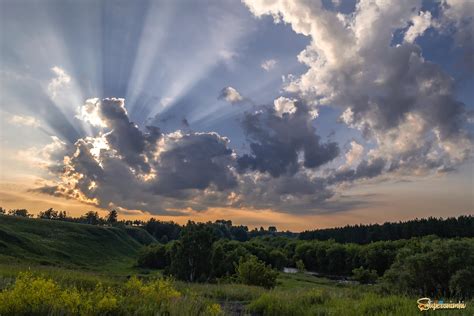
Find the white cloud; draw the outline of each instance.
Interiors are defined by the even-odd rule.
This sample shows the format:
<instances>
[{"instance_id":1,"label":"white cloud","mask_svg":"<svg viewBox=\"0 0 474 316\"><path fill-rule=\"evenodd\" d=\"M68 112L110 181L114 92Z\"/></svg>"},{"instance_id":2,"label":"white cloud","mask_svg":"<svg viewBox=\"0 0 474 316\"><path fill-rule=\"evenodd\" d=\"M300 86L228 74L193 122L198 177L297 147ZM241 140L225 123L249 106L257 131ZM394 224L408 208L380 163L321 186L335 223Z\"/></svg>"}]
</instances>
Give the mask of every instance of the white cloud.
<instances>
[{"instance_id":1,"label":"white cloud","mask_svg":"<svg viewBox=\"0 0 474 316\"><path fill-rule=\"evenodd\" d=\"M351 166L358 164L360 162L364 152L364 147L355 141L351 141L350 145L352 146L346 154L346 165Z\"/></svg>"},{"instance_id":2,"label":"white cloud","mask_svg":"<svg viewBox=\"0 0 474 316\"><path fill-rule=\"evenodd\" d=\"M261 64L261 69L262 67L265 71L269 71L273 69L277 64L277 60L273 59L267 59L269 60L264 60Z\"/></svg>"},{"instance_id":3,"label":"white cloud","mask_svg":"<svg viewBox=\"0 0 474 316\"><path fill-rule=\"evenodd\" d=\"M15 125L22 126L39 127L40 126L40 122L35 118L30 116L22 115L14 115L10 117L9 121L10 123Z\"/></svg>"},{"instance_id":4,"label":"white cloud","mask_svg":"<svg viewBox=\"0 0 474 316\"><path fill-rule=\"evenodd\" d=\"M416 38L424 33L431 25L431 17L432 19L431 12L428 11L424 12L420 12L419 16L415 16L411 19L412 24L406 32L404 38L405 41L409 43L413 43L416 39Z\"/></svg>"},{"instance_id":5,"label":"white cloud","mask_svg":"<svg viewBox=\"0 0 474 316\"><path fill-rule=\"evenodd\" d=\"M57 66L55 66L50 69L56 75L49 81L48 86L48 91L52 99L56 98L61 89L68 87L71 81L71 77L67 74L65 70Z\"/></svg>"},{"instance_id":6,"label":"white cloud","mask_svg":"<svg viewBox=\"0 0 474 316\"><path fill-rule=\"evenodd\" d=\"M220 95L219 94L219 99L222 99L230 103L238 103L243 101L244 99L238 91L234 88L229 86L222 89Z\"/></svg>"},{"instance_id":7,"label":"white cloud","mask_svg":"<svg viewBox=\"0 0 474 316\"><path fill-rule=\"evenodd\" d=\"M93 98L85 100L85 104L79 107L77 112L76 118L89 123L93 126L98 127L104 127L107 125L101 117L99 112L100 100L97 98Z\"/></svg>"},{"instance_id":8,"label":"white cloud","mask_svg":"<svg viewBox=\"0 0 474 316\"><path fill-rule=\"evenodd\" d=\"M284 86L287 91L298 94L316 109L321 105L337 107L344 111L340 119L351 127L359 129L366 138L374 140L379 148L372 151L374 155L386 160L392 171L399 167L398 162L403 161L412 168L417 165L432 169L459 163L458 152L469 153L463 156L469 158L471 150L465 144L473 144L464 126L467 120L465 106L456 99L453 79L439 67L423 58L422 48L412 42L431 26L441 24L440 28L457 28L457 45L469 51L472 41L471 31L467 31L466 25L472 25L472 1L446 0L441 6L441 18L432 22L431 12L421 12L422 0L403 0L395 1L373 0L358 0L354 12L344 13L326 9L322 1L243 0L255 16L270 15L278 22L289 23L295 32L311 38L310 44L298 55L298 60L309 68L302 76L285 79ZM404 41L398 45L392 45L395 34L407 28ZM433 154L426 160L426 152ZM405 137L407 131L411 133L409 137ZM412 140L418 140L419 147ZM443 145L449 142L449 148Z\"/></svg>"},{"instance_id":9,"label":"white cloud","mask_svg":"<svg viewBox=\"0 0 474 316\"><path fill-rule=\"evenodd\" d=\"M274 100L274 104L275 112L276 110L278 116L283 117L281 116L285 113L292 114L296 112L296 107L295 105L296 99L291 99L284 97L280 97Z\"/></svg>"}]
</instances>

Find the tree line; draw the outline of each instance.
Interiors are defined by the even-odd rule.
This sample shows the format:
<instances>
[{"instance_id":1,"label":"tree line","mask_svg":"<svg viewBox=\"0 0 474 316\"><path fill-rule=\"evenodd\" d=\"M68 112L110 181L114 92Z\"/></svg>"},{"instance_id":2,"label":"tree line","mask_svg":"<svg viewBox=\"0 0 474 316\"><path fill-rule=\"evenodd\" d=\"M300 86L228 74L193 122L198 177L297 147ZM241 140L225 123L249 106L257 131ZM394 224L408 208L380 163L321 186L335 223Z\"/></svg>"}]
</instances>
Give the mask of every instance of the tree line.
<instances>
[{"instance_id":1,"label":"tree line","mask_svg":"<svg viewBox=\"0 0 474 316\"><path fill-rule=\"evenodd\" d=\"M102 217L95 211L89 211L78 217L69 216L66 211L58 211L50 208L46 210L39 212L36 217L37 219L55 220L95 225L120 226L136 226L144 229L158 241L164 243L178 239L184 226L171 221L161 221L151 217L148 221L141 220L119 220L118 213L115 209L110 210L106 216ZM214 222L205 223L211 226L218 238L222 238L242 241L246 241L255 237L270 235L275 236L297 237L299 234L288 231L279 232L275 226L263 227L251 229L243 225L233 225L232 221L228 220L217 220ZM0 214L20 217L33 218L34 216L25 209L12 209L7 211L0 206Z\"/></svg>"},{"instance_id":2,"label":"tree line","mask_svg":"<svg viewBox=\"0 0 474 316\"><path fill-rule=\"evenodd\" d=\"M365 244L376 241L408 239L421 236L434 235L445 238L460 237L474 237L474 216L468 215L467 216L451 217L445 219L432 217L395 223L387 222L383 224L357 225L349 225L342 227L304 231L299 234L299 239L304 240L334 240L341 243L351 242L352 243Z\"/></svg>"},{"instance_id":3,"label":"tree line","mask_svg":"<svg viewBox=\"0 0 474 316\"><path fill-rule=\"evenodd\" d=\"M424 295L432 297L450 297L469 298L474 296L474 238L458 238L444 239L434 236L415 237L409 240L387 241L379 241L368 244L340 243L333 241L301 240L280 236L261 236L245 241L232 240L220 237L210 224L189 222L181 231L178 238L165 244L157 243L144 247L140 253L137 262L139 266L154 269L163 269L164 273L188 282L241 281L244 275L248 277L246 283L271 287L275 281L269 269L276 271L281 270L285 267L294 267L300 271L305 270L327 276L335 276L348 278L364 283L378 283L386 290L415 295ZM259 279L259 274L268 276ZM265 283L266 279L274 280Z\"/></svg>"},{"instance_id":4,"label":"tree line","mask_svg":"<svg viewBox=\"0 0 474 316\"><path fill-rule=\"evenodd\" d=\"M114 209L108 212L108 214L104 217L100 217L97 211L88 211L83 215L79 217L73 217L68 215L66 211L58 211L50 208L46 210L39 212L36 217L39 219L55 220L88 224L95 225L110 225L118 223L118 212ZM29 213L27 209L12 209L8 211L1 207L0 208L0 214L5 215L16 216L28 218L34 218L33 214ZM130 223L122 223L131 225L134 222L130 221Z\"/></svg>"},{"instance_id":5,"label":"tree line","mask_svg":"<svg viewBox=\"0 0 474 316\"><path fill-rule=\"evenodd\" d=\"M291 267L324 275L351 278L362 283L378 283L389 291L433 297L449 297L470 298L474 296L474 237L473 216L461 216L457 218L438 219L432 218L379 225L359 225L301 233L279 232L275 226L249 230L247 226L233 225L232 221L225 220L203 223L189 222L185 225L151 219L147 221L135 220L118 220L117 210L112 210L103 218L92 210L77 218L67 216L66 212L56 211L50 208L36 215L41 219L66 221L98 225L134 225L149 232L158 241L143 248L138 257L137 264L142 267L154 269L163 269L164 273L189 282L239 281L249 284L271 287L276 284L276 271ZM0 213L15 216L31 217L26 209L6 211L0 207Z\"/></svg>"},{"instance_id":6,"label":"tree line","mask_svg":"<svg viewBox=\"0 0 474 316\"><path fill-rule=\"evenodd\" d=\"M383 224L355 225L349 225L342 227L323 229L309 230L298 233L287 231L278 231L277 227L273 226L250 229L244 225L235 225L229 220L217 220L213 223L208 223L220 238L242 241L247 241L255 237L268 236L282 236L304 240L333 240L339 243L349 243L366 244L377 241L389 241L434 235L444 238L463 237L474 237L474 215L463 215L458 217L440 218L431 217L427 218L396 222L387 222ZM44 219L57 220L97 225L125 225L141 227L162 243L178 239L183 226L172 221L162 221L152 218L146 221L142 220L119 220L117 211L113 209L104 217L100 217L97 211L89 211L79 217L71 217L64 211L58 211L51 208L39 213L36 218ZM25 209L14 209L7 211L0 206L0 214L27 217L34 217Z\"/></svg>"}]
</instances>

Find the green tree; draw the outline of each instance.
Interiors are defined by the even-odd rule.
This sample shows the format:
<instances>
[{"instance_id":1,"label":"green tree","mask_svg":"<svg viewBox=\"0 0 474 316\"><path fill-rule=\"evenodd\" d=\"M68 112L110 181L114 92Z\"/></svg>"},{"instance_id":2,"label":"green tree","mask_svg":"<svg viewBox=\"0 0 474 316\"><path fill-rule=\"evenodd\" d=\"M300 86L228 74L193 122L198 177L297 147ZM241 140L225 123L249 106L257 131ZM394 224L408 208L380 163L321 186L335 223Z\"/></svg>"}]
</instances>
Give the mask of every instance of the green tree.
<instances>
[{"instance_id":1,"label":"green tree","mask_svg":"<svg viewBox=\"0 0 474 316\"><path fill-rule=\"evenodd\" d=\"M278 270L283 270L283 269L287 264L288 260L286 256L282 251L278 249L275 249L271 251L269 255L270 256L270 260L272 267Z\"/></svg>"},{"instance_id":2,"label":"green tree","mask_svg":"<svg viewBox=\"0 0 474 316\"><path fill-rule=\"evenodd\" d=\"M97 212L91 211L88 212L82 216L82 219L88 224L94 225L98 225L100 222L100 218Z\"/></svg>"},{"instance_id":3,"label":"green tree","mask_svg":"<svg viewBox=\"0 0 474 316\"><path fill-rule=\"evenodd\" d=\"M9 210L9 215L15 216L26 217L30 217L30 215L26 209L12 209L14 210Z\"/></svg>"},{"instance_id":4,"label":"green tree","mask_svg":"<svg viewBox=\"0 0 474 316\"><path fill-rule=\"evenodd\" d=\"M216 238L215 237L211 226L201 223L197 224L191 221L189 221L182 231L178 242L174 244L174 248L172 251L172 257L170 269L170 272L179 279L191 282L201 281L205 281L210 277L211 268L212 245Z\"/></svg>"},{"instance_id":5,"label":"green tree","mask_svg":"<svg viewBox=\"0 0 474 316\"><path fill-rule=\"evenodd\" d=\"M465 269L473 270L474 264L474 241L472 239L440 239L433 236L411 239L403 248L399 250L395 261L385 273L383 278L388 288L398 292L419 295L425 295L428 297L448 297L453 294L463 294L461 290L465 286L469 286L469 283L463 283L461 277L469 274Z\"/></svg>"},{"instance_id":6,"label":"green tree","mask_svg":"<svg viewBox=\"0 0 474 316\"><path fill-rule=\"evenodd\" d=\"M215 242L214 241L211 260L212 266L212 277L217 278L234 275L235 273L235 269L238 263L240 258L248 255L248 251L242 246L240 242L234 241L230 241L223 239Z\"/></svg>"},{"instance_id":7,"label":"green tree","mask_svg":"<svg viewBox=\"0 0 474 316\"><path fill-rule=\"evenodd\" d=\"M248 285L252 285L261 286L265 288L272 288L276 286L276 280L278 275L277 271L272 270L270 266L266 266L264 262L260 261L256 256L250 256L246 258L240 258L239 263L236 270L239 280L243 283Z\"/></svg>"},{"instance_id":8,"label":"green tree","mask_svg":"<svg viewBox=\"0 0 474 316\"><path fill-rule=\"evenodd\" d=\"M45 219L57 219L59 214L57 214L59 213L52 208L50 208L46 210L42 212L41 211L38 215L38 218Z\"/></svg>"},{"instance_id":9,"label":"green tree","mask_svg":"<svg viewBox=\"0 0 474 316\"><path fill-rule=\"evenodd\" d=\"M107 223L112 224L117 223L118 214L116 210L114 209L112 209L108 214L106 218Z\"/></svg>"},{"instance_id":10,"label":"green tree","mask_svg":"<svg viewBox=\"0 0 474 316\"><path fill-rule=\"evenodd\" d=\"M138 256L137 265L141 267L155 269L163 269L169 265L170 261L169 254L167 251L166 246L159 244L152 244L141 249Z\"/></svg>"},{"instance_id":11,"label":"green tree","mask_svg":"<svg viewBox=\"0 0 474 316\"><path fill-rule=\"evenodd\" d=\"M461 299L465 299L469 298L474 297L474 267L470 267L470 268L458 270L455 274L451 277L449 285L451 293L455 296Z\"/></svg>"},{"instance_id":12,"label":"green tree","mask_svg":"<svg viewBox=\"0 0 474 316\"><path fill-rule=\"evenodd\" d=\"M364 269L361 265L361 267L353 269L352 271L353 275L353 278L357 281L363 284L375 283L377 279L378 275L376 270L374 270Z\"/></svg>"}]
</instances>

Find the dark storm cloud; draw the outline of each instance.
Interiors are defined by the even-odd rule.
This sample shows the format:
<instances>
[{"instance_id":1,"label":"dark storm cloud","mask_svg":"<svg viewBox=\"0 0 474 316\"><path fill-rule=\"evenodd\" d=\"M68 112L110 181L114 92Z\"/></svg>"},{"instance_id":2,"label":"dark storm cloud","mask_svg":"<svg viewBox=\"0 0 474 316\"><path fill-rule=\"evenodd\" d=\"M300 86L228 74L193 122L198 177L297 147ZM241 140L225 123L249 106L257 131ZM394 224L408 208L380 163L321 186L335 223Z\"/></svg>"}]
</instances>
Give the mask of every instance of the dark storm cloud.
<instances>
[{"instance_id":1,"label":"dark storm cloud","mask_svg":"<svg viewBox=\"0 0 474 316\"><path fill-rule=\"evenodd\" d=\"M261 111L253 113L246 113L242 121L242 125L245 133L250 142L250 154L246 154L238 158L238 166L240 171L243 172L247 169L256 170L263 172L267 172L275 178L283 174L293 174L297 172L300 167L298 160L298 155L303 152L303 166L307 168L316 168L336 158L339 154L339 148L336 142L321 143L320 136L317 135L307 108L302 102L295 102L296 111L293 113L284 113L280 117L273 108L268 107Z\"/></svg>"},{"instance_id":2,"label":"dark storm cloud","mask_svg":"<svg viewBox=\"0 0 474 316\"><path fill-rule=\"evenodd\" d=\"M172 195L181 190L190 189L197 189L202 190L208 187L212 184L220 191L236 186L236 178L230 170L228 166L231 162L232 149L227 148L227 140L214 133L196 133L194 134L185 134L176 138L173 138L168 141L166 150L160 156L159 160L155 166L158 177L157 181L152 185L156 193L166 195Z\"/></svg>"},{"instance_id":3,"label":"dark storm cloud","mask_svg":"<svg viewBox=\"0 0 474 316\"><path fill-rule=\"evenodd\" d=\"M106 133L105 137L110 147L117 151L132 168L137 168L146 173L150 172L150 167L146 161L145 152L150 145L150 141L155 142L160 134L158 129L154 128L148 128L150 134L146 135L139 130L138 126L130 121L126 112L123 99L105 99L98 104L101 117L109 128L114 132Z\"/></svg>"}]
</instances>

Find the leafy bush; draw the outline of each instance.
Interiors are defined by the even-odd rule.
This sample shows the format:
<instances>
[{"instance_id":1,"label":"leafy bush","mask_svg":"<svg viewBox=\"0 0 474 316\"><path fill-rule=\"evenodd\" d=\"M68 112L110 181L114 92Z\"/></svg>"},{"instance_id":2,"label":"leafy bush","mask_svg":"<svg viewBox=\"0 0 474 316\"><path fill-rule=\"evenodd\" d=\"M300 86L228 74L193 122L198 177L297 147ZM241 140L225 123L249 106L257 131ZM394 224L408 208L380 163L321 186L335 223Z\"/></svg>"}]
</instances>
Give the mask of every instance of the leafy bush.
<instances>
[{"instance_id":1,"label":"leafy bush","mask_svg":"<svg viewBox=\"0 0 474 316\"><path fill-rule=\"evenodd\" d=\"M297 260L296 265L296 267L299 273L303 273L305 270L305 266L303 261L301 260Z\"/></svg>"},{"instance_id":2,"label":"leafy bush","mask_svg":"<svg viewBox=\"0 0 474 316\"><path fill-rule=\"evenodd\" d=\"M239 264L237 268L237 273L238 277L242 283L249 285L254 285L261 286L265 288L271 288L275 287L278 274L278 272L272 270L270 266L266 266L265 263L259 260L254 256L249 256L247 259L243 258L239 259Z\"/></svg>"},{"instance_id":3,"label":"leafy bush","mask_svg":"<svg viewBox=\"0 0 474 316\"><path fill-rule=\"evenodd\" d=\"M374 270L364 269L361 265L361 267L355 269L354 268L352 272L353 274L353 278L357 281L363 284L375 283L378 277L377 272L378 271Z\"/></svg>"}]
</instances>

